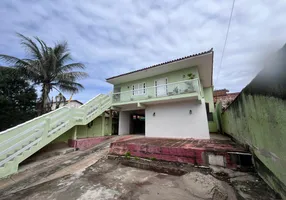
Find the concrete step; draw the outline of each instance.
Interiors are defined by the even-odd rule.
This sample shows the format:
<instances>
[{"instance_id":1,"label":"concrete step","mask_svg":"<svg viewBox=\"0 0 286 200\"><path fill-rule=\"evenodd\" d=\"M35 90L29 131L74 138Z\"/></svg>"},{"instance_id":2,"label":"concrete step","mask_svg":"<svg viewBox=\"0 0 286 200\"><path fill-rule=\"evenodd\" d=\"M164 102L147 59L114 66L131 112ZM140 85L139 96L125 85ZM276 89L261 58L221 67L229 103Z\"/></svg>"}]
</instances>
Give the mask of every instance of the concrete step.
<instances>
[{"instance_id":1,"label":"concrete step","mask_svg":"<svg viewBox=\"0 0 286 200\"><path fill-rule=\"evenodd\" d=\"M212 165L224 167L236 170L252 170L252 163L248 161L251 160L251 154L249 154L248 150L229 140L207 140L185 139L156 138L150 138L142 137L140 138L136 137L133 139L118 141L111 144L110 151L110 155L128 156L139 157L181 163L187 163L199 166L203 166L207 167Z\"/></svg>"}]
</instances>

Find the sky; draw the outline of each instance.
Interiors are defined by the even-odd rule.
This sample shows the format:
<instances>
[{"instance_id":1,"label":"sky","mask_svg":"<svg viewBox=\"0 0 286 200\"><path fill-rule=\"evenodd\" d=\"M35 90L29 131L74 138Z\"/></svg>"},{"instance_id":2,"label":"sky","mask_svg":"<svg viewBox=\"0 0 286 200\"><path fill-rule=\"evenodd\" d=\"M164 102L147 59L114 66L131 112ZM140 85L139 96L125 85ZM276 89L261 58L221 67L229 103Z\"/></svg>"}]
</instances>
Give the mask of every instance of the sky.
<instances>
[{"instance_id":1,"label":"sky","mask_svg":"<svg viewBox=\"0 0 286 200\"><path fill-rule=\"evenodd\" d=\"M108 93L113 86L105 82L106 78L192 54L214 49L214 66L213 77L215 90L226 88L233 92L238 92L248 84L259 71L268 55L282 47L286 40L286 0L236 0L228 38L221 66L222 53L232 4L232 0L162 0L158 1L150 0L81 0L74 1L68 0L0 0L0 54L5 54L23 58L27 57L25 51L21 48L19 39L16 35L16 31L29 37L37 36L51 46L55 43L61 41L67 41L74 61L84 63L89 77L79 81L84 85L85 89L72 98L85 102L100 93ZM69 99L70 94L64 94Z\"/></svg>"}]
</instances>

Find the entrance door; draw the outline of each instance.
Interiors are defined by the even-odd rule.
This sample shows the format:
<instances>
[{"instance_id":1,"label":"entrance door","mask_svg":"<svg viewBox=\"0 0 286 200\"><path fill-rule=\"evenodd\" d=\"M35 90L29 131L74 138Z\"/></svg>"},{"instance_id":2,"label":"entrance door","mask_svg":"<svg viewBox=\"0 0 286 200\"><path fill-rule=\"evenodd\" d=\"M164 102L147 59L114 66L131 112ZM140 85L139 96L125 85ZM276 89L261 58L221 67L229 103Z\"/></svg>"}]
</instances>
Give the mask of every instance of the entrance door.
<instances>
[{"instance_id":1,"label":"entrance door","mask_svg":"<svg viewBox=\"0 0 286 200\"><path fill-rule=\"evenodd\" d=\"M142 115L135 114L131 115L131 122L130 133L135 134L143 134L144 136L145 132L145 116L143 115Z\"/></svg>"},{"instance_id":2,"label":"entrance door","mask_svg":"<svg viewBox=\"0 0 286 200\"><path fill-rule=\"evenodd\" d=\"M165 78L161 79L159 79L155 81L155 88L156 96L166 96L167 94L167 79Z\"/></svg>"}]
</instances>

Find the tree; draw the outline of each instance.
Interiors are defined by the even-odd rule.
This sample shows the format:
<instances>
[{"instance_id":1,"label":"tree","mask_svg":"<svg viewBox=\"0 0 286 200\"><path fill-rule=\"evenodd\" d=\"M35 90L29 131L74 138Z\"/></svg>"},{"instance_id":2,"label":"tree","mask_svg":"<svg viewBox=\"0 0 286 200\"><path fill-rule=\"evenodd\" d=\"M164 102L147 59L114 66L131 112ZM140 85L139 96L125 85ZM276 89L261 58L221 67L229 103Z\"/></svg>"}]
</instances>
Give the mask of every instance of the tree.
<instances>
[{"instance_id":1,"label":"tree","mask_svg":"<svg viewBox=\"0 0 286 200\"><path fill-rule=\"evenodd\" d=\"M27 81L18 73L16 73L15 69L0 67L0 127L0 131L2 131L9 128L24 122L33 118L36 116L36 105L37 95L34 87L30 85L28 81Z\"/></svg>"},{"instance_id":2,"label":"tree","mask_svg":"<svg viewBox=\"0 0 286 200\"><path fill-rule=\"evenodd\" d=\"M22 74L28 79L32 81L35 85L39 85L41 87L40 108L40 114L48 113L49 97L49 93L54 89L59 91L66 92L75 93L84 88L81 84L77 82L80 78L84 78L88 75L84 72L80 71L73 71L79 69L83 69L86 67L81 63L70 63L72 60L68 47L67 43L65 42L55 44L54 47L48 47L45 42L36 37L33 40L21 34L17 34L21 40L21 44L25 49L28 55L28 58L22 59L7 55L0 54L0 60L4 61L12 67L19 69Z\"/></svg>"}]
</instances>

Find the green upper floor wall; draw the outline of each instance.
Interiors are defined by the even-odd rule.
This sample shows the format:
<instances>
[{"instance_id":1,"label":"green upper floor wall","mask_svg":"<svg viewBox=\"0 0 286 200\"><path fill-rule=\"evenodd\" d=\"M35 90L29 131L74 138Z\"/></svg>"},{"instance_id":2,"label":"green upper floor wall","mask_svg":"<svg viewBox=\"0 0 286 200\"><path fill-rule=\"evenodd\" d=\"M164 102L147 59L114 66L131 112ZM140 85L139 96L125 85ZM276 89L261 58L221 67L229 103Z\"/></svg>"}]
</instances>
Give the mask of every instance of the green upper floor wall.
<instances>
[{"instance_id":1,"label":"green upper floor wall","mask_svg":"<svg viewBox=\"0 0 286 200\"><path fill-rule=\"evenodd\" d=\"M208 87L203 89L204 93L205 102L208 103L209 107L209 110L210 114L208 114L213 116L212 119L209 117L208 116L209 120L208 118L209 130L211 132L216 132L218 131L217 124L217 116L215 112L213 96L213 87Z\"/></svg>"},{"instance_id":2,"label":"green upper floor wall","mask_svg":"<svg viewBox=\"0 0 286 200\"><path fill-rule=\"evenodd\" d=\"M193 67L192 67L180 70L162 74L142 79L139 79L135 81L124 83L118 85L114 85L114 88L121 88L121 92L132 90L132 88L131 88L133 84L144 83L142 82L146 83L146 87L149 87L154 86L154 81L158 79L164 78L168 78L168 83L176 82L181 81L188 80L188 76L186 76L190 73L193 73L197 79L198 75L198 71L196 66L195 66Z\"/></svg>"},{"instance_id":3,"label":"green upper floor wall","mask_svg":"<svg viewBox=\"0 0 286 200\"><path fill-rule=\"evenodd\" d=\"M193 74L195 75L195 79L199 77L198 71L196 66L192 66L194 67L187 68L180 70L162 74L142 79L137 79L139 80L124 83L116 85L114 85L114 93L118 92L118 89L120 89L121 95L120 100L123 101L129 101L131 97L134 100L140 100L140 97L145 96L155 97L155 89L153 88L148 88L150 87L154 87L155 85L155 81L159 79L166 78L167 78L167 80L168 84L183 81L189 80L188 74L192 73ZM145 82L146 92L147 93L140 95L133 95L132 91L133 89L133 85L140 84ZM168 85L168 92L174 90L177 86L182 87L187 84L183 83L177 83L179 84L174 84ZM200 84L200 89L202 89L202 87Z\"/></svg>"},{"instance_id":4,"label":"green upper floor wall","mask_svg":"<svg viewBox=\"0 0 286 200\"><path fill-rule=\"evenodd\" d=\"M205 102L208 103L209 103L209 108L210 112L214 112L214 107L213 92L213 87L208 87L203 89L204 93Z\"/></svg>"}]
</instances>

